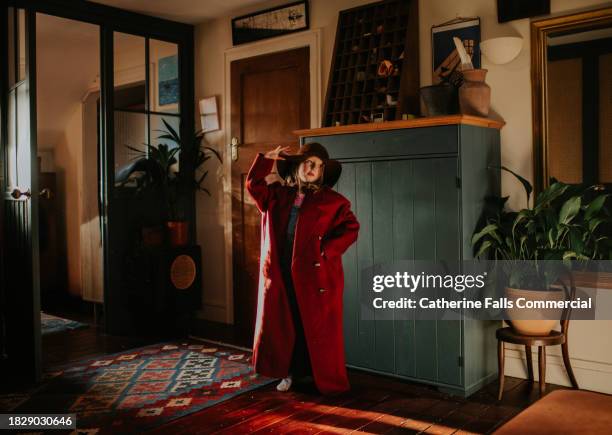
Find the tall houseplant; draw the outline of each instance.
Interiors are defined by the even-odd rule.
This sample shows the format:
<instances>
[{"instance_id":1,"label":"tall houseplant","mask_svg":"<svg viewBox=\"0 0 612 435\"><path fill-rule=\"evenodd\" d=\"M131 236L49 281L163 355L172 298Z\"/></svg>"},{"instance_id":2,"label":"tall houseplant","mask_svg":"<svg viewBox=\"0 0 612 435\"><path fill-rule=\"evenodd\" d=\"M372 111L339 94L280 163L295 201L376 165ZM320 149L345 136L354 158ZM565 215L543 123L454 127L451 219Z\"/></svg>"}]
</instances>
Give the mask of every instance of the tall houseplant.
<instances>
[{"instance_id":1,"label":"tall houseplant","mask_svg":"<svg viewBox=\"0 0 612 435\"><path fill-rule=\"evenodd\" d=\"M145 151L132 147L127 147L144 156L155 163L154 166L158 173L158 187L166 208L166 223L170 242L174 245L184 245L188 243L187 205L195 192L200 191L204 192L210 196L210 192L203 184L209 172L208 170L204 170L205 163L215 156L221 164L222 160L218 152L209 146L203 145L204 131L199 131L194 134L191 140L182 140L177 132L166 120L162 119L165 129L156 131L160 132L159 140L169 141L173 146L167 143L160 143L156 146L151 144L145 144ZM174 170L178 165L178 170Z\"/></svg>"},{"instance_id":2,"label":"tall houseplant","mask_svg":"<svg viewBox=\"0 0 612 435\"><path fill-rule=\"evenodd\" d=\"M527 180L505 167L500 167L515 176L522 184L526 193L527 207L517 211L509 211L504 207L509 197L489 197L484 215L472 238L472 243L476 257L503 260L510 266L505 269L509 289L519 289L532 292L531 297L551 297L550 293L546 295L535 295L533 291L551 290L563 272L562 268L548 266L572 260L586 261L593 260L612 260L612 240L609 233L609 226L612 221L607 206L608 194L597 194L593 186L569 185L551 178L551 184L535 198L533 207L529 208L529 201L533 188ZM546 333L547 326L530 335L547 335L554 325L553 321L551 326ZM513 321L513 328L520 329L520 322ZM530 333L522 329L521 333ZM543 326L532 324L537 327Z\"/></svg>"}]
</instances>

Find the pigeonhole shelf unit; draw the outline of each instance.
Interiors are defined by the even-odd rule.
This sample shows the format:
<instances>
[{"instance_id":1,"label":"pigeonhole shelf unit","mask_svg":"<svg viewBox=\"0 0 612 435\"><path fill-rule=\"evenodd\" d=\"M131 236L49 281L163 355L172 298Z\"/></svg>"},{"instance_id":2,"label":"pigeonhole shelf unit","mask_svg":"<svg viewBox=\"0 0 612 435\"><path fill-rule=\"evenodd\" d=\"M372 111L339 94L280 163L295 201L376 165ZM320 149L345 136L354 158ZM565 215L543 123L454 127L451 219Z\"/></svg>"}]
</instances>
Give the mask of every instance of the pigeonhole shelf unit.
<instances>
[{"instance_id":1,"label":"pigeonhole shelf unit","mask_svg":"<svg viewBox=\"0 0 612 435\"><path fill-rule=\"evenodd\" d=\"M361 226L358 239L343 256L345 281L343 321L347 366L435 385L449 393L468 396L496 377L496 350L495 331L500 322L468 319L452 320L377 319L367 320L361 318L358 291L361 271L375 264L403 260L446 260L459 262L473 258L471 237L482 212L486 195L500 195L500 154L500 132L503 122L463 115L446 116L295 131L302 143L319 142L327 148L331 157L342 161L342 175L335 189L348 198Z\"/></svg>"}]
</instances>

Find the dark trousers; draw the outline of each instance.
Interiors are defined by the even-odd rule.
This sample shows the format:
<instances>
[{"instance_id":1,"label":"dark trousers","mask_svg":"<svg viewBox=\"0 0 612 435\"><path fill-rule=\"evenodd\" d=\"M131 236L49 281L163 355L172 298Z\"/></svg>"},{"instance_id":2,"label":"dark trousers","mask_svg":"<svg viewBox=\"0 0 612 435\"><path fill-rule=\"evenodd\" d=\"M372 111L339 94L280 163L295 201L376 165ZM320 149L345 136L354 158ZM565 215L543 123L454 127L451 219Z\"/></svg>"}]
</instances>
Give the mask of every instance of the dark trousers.
<instances>
[{"instance_id":1,"label":"dark trousers","mask_svg":"<svg viewBox=\"0 0 612 435\"><path fill-rule=\"evenodd\" d=\"M281 267L290 307L295 331L295 342L293 350L289 372L293 377L300 377L312 375L312 372L308 350L297 300L291 274L291 256L287 259L285 255L281 262Z\"/></svg>"}]
</instances>

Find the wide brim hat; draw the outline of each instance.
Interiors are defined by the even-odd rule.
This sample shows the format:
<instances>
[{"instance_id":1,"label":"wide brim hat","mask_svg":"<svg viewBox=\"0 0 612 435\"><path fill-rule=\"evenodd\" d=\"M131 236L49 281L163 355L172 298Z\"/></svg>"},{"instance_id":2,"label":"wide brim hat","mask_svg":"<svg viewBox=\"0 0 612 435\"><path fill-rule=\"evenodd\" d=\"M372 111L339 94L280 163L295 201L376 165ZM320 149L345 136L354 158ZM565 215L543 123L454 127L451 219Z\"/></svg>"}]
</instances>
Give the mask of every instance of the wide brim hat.
<instances>
[{"instance_id":1,"label":"wide brim hat","mask_svg":"<svg viewBox=\"0 0 612 435\"><path fill-rule=\"evenodd\" d=\"M280 157L285 158L277 160L277 170L280 176L285 179L295 171L296 166L310 157L315 156L321 159L324 164L323 177L322 184L329 187L333 187L339 179L342 171L341 163L334 159L330 159L327 151L324 146L318 143L313 142L302 145L297 154L289 154L281 153Z\"/></svg>"}]
</instances>

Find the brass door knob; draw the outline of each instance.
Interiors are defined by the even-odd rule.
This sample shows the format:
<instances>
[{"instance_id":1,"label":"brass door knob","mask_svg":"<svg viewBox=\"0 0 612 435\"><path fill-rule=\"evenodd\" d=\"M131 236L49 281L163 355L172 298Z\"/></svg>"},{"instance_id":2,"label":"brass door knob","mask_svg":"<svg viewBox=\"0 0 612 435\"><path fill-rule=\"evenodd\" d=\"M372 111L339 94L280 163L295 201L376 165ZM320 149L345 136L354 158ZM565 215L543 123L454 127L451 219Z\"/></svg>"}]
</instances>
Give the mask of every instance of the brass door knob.
<instances>
[{"instance_id":1,"label":"brass door knob","mask_svg":"<svg viewBox=\"0 0 612 435\"><path fill-rule=\"evenodd\" d=\"M20 188L16 188L11 192L11 196L15 199L18 199L22 197L20 196L24 196L28 198L28 199L31 198L31 194L30 189L29 189L24 192L19 189Z\"/></svg>"}]
</instances>

